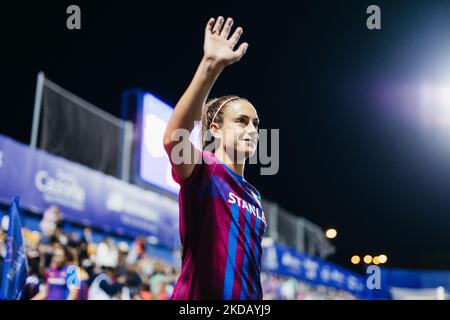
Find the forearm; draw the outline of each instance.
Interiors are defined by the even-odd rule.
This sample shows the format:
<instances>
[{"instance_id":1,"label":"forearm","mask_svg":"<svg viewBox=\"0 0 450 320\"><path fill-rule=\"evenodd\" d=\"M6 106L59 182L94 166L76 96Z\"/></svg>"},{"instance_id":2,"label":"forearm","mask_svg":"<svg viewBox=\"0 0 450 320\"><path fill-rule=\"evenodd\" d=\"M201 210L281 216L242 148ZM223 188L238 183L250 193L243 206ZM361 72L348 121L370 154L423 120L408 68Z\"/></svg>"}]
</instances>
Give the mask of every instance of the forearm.
<instances>
[{"instance_id":1,"label":"forearm","mask_svg":"<svg viewBox=\"0 0 450 320\"><path fill-rule=\"evenodd\" d=\"M201 112L203 106L207 98L212 87L224 68L224 66L213 61L203 58L200 63L190 84L178 102L168 123L165 133L164 141L171 142L171 135L173 131L180 128L192 131L194 125L194 121L200 120Z\"/></svg>"}]
</instances>

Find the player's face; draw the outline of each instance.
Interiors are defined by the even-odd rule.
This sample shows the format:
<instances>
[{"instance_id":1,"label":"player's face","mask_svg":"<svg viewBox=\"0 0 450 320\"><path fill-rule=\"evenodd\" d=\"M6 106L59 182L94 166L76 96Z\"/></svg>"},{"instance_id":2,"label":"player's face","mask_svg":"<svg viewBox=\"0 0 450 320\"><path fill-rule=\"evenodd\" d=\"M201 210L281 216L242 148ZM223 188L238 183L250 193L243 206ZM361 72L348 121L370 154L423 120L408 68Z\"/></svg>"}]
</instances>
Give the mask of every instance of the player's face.
<instances>
[{"instance_id":1,"label":"player's face","mask_svg":"<svg viewBox=\"0 0 450 320\"><path fill-rule=\"evenodd\" d=\"M256 110L252 104L243 100L231 101L224 111L224 119L223 124L220 129L221 141L222 141L221 146L228 154L232 154L237 156L236 160L251 157L256 150L258 139L258 131L259 119Z\"/></svg>"}]
</instances>

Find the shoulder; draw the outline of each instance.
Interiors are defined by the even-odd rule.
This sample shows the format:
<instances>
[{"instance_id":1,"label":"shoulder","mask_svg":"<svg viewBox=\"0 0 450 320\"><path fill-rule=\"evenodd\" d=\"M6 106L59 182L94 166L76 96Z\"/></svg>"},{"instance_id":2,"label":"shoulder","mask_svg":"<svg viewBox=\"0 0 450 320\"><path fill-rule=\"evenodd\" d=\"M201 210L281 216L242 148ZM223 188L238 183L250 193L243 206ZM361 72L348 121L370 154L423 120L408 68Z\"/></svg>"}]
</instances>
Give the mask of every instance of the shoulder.
<instances>
[{"instance_id":1,"label":"shoulder","mask_svg":"<svg viewBox=\"0 0 450 320\"><path fill-rule=\"evenodd\" d=\"M213 153L209 151L203 150L199 150L201 156L197 160L193 172L189 178L183 179L175 174L174 170L172 168L172 176L175 181L181 186L194 183L194 182L199 183L203 181L207 181L214 173L216 169L218 163L217 159Z\"/></svg>"}]
</instances>

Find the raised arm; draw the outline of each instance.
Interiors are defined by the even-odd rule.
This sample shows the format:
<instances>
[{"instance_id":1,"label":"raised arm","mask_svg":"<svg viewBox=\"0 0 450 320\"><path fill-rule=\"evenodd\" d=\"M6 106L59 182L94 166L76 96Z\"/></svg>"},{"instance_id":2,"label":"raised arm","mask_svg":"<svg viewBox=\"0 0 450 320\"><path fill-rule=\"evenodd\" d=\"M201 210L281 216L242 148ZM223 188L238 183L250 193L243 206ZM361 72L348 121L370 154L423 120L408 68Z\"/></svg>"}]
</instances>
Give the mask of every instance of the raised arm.
<instances>
[{"instance_id":1,"label":"raised arm","mask_svg":"<svg viewBox=\"0 0 450 320\"><path fill-rule=\"evenodd\" d=\"M219 16L217 19L211 18L208 22L205 29L204 54L202 59L190 84L176 105L165 131L164 138L164 147L169 156L171 162L176 175L184 179L190 177L193 171L200 152L193 146L189 139L185 139L180 142L172 136L177 129L185 129L191 132L194 126L194 121L200 120L202 108L206 101L210 91L216 80L226 66L230 65L240 60L245 53L248 47L248 43L242 43L235 51L235 47L238 42L243 31L242 27L238 27L230 37L230 33L233 23L233 18L228 18L225 22L223 17ZM173 148L179 143L183 143L185 148L189 148L191 156L190 161L179 164L174 162L171 156Z\"/></svg>"}]
</instances>

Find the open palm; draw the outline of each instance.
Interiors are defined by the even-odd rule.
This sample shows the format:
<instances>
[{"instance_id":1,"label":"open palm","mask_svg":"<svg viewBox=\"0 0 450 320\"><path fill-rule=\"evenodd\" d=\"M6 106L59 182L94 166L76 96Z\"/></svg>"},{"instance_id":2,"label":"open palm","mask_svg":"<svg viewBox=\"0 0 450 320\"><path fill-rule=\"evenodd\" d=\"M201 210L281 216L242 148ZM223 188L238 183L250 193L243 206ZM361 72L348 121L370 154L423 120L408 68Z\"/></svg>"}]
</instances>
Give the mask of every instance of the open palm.
<instances>
[{"instance_id":1,"label":"open palm","mask_svg":"<svg viewBox=\"0 0 450 320\"><path fill-rule=\"evenodd\" d=\"M242 43L235 51L234 49L244 30L240 27L236 28L233 34L229 37L232 25L233 25L233 18L228 18L225 22L223 17L219 16L217 19L211 18L208 22L205 31L204 52L205 58L224 65L230 65L240 60L245 53L248 47L248 43Z\"/></svg>"}]
</instances>

